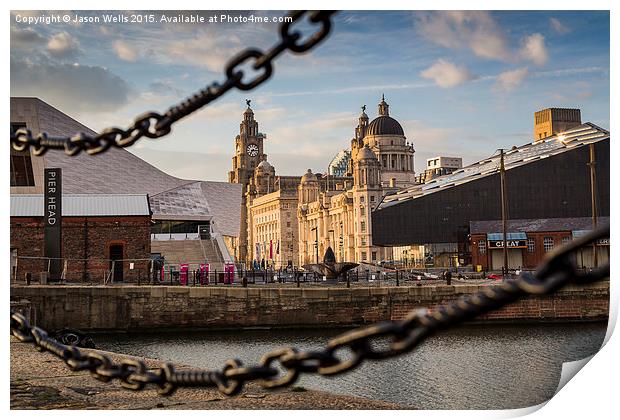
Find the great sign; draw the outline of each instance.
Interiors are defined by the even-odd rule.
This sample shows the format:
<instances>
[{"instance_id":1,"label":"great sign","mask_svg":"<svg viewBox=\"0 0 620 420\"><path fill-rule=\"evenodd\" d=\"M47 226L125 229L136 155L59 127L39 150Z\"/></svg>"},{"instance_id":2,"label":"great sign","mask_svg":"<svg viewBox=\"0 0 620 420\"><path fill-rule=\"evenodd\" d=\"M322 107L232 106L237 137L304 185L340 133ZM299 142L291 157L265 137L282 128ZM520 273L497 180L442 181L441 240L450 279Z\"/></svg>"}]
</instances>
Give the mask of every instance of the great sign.
<instances>
[{"instance_id":1,"label":"great sign","mask_svg":"<svg viewBox=\"0 0 620 420\"><path fill-rule=\"evenodd\" d=\"M527 248L527 241L525 240L508 240L507 243L507 248ZM503 248L504 246L503 240L495 240L491 241L488 241L488 248L490 249L499 248Z\"/></svg>"}]
</instances>

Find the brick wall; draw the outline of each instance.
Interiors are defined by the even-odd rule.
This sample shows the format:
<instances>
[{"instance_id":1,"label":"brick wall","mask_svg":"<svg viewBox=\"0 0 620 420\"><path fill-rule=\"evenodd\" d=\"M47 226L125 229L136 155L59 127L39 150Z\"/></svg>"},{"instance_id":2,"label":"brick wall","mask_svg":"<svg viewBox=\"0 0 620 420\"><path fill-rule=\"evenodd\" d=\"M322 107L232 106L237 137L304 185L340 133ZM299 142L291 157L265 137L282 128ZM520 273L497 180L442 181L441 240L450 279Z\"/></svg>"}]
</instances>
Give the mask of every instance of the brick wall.
<instances>
[{"instance_id":1,"label":"brick wall","mask_svg":"<svg viewBox=\"0 0 620 420\"><path fill-rule=\"evenodd\" d=\"M562 238L569 238L568 241L572 240L572 233L569 231L563 231L559 232L539 232L527 233L527 237L534 239L535 246L533 253L526 249L521 249L523 261L523 269L534 269L542 262L547 252L544 251L544 237L550 237L553 239L554 247L558 247L562 245ZM487 239L486 234L471 234L471 244L472 266L481 265L484 270L489 270L491 263L491 258L490 251L487 247L485 254L480 254L478 244L481 240L486 243Z\"/></svg>"},{"instance_id":2,"label":"brick wall","mask_svg":"<svg viewBox=\"0 0 620 420\"><path fill-rule=\"evenodd\" d=\"M68 326L85 330L128 331L142 331L187 328L208 328L219 329L262 326L281 327L308 326L337 326L403 319L410 310L422 307L434 308L438 305L448 303L463 295L478 292L481 286L386 287L326 288L267 288L154 286L103 286L89 287L67 286L13 286L11 290L11 299L15 301L22 299L30 301L35 312L35 317L42 327L52 329ZM521 321L602 320L607 319L609 304L609 281L583 286L569 286L551 296L533 297L514 303L480 318L484 320Z\"/></svg>"},{"instance_id":3,"label":"brick wall","mask_svg":"<svg viewBox=\"0 0 620 420\"><path fill-rule=\"evenodd\" d=\"M88 261L69 260L67 264L67 279L73 281L103 281L104 272L110 269L110 245L116 244L123 245L123 259L138 259L147 260L150 256L150 218L146 216L134 216L130 217L63 217L62 222L62 252L63 258ZM26 259L22 257L43 257L43 218L19 218L15 217L11 219L10 238L10 247L16 249L18 257L17 280L22 282L26 272L32 273L34 281L38 281L39 273L47 270L47 260ZM129 262L123 263L124 280L134 281L140 274L145 279L148 268L148 261L135 261L133 270L129 270Z\"/></svg>"}]
</instances>

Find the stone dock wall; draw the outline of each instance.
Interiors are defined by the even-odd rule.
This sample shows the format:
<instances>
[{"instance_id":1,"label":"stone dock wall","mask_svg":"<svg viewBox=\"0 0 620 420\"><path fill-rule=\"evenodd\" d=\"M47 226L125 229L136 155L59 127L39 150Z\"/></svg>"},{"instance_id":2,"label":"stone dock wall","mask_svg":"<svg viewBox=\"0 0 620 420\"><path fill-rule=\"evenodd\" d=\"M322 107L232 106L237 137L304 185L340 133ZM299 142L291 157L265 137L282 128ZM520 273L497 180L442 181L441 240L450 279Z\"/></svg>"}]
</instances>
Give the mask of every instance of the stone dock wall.
<instances>
[{"instance_id":1,"label":"stone dock wall","mask_svg":"<svg viewBox=\"0 0 620 420\"><path fill-rule=\"evenodd\" d=\"M423 307L432 308L480 290L483 286L464 285L446 286L355 287L350 289L329 287L296 288L254 287L112 286L31 286L11 286L11 302L28 301L31 307L30 316L37 325L47 329L68 327L91 331L155 331L185 329L227 329L255 327L310 327L343 326L401 319L412 309ZM529 297L483 316L478 321L523 322L542 321L606 320L609 309L609 281L581 286L568 286L550 296Z\"/></svg>"}]
</instances>

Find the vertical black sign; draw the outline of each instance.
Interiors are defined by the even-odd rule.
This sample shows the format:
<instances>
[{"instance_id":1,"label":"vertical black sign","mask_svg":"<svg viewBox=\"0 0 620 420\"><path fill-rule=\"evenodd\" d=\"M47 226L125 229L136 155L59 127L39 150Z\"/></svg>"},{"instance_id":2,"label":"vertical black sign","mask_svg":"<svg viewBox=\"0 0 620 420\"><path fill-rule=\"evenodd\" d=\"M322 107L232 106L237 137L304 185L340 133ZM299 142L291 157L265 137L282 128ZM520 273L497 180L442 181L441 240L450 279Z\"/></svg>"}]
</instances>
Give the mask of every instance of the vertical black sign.
<instances>
[{"instance_id":1,"label":"vertical black sign","mask_svg":"<svg viewBox=\"0 0 620 420\"><path fill-rule=\"evenodd\" d=\"M61 168L46 168L44 171L44 255L50 258L49 268L50 273L49 275L51 280L60 279L63 267L62 260L62 234L61 229L62 201L61 178Z\"/></svg>"}]
</instances>

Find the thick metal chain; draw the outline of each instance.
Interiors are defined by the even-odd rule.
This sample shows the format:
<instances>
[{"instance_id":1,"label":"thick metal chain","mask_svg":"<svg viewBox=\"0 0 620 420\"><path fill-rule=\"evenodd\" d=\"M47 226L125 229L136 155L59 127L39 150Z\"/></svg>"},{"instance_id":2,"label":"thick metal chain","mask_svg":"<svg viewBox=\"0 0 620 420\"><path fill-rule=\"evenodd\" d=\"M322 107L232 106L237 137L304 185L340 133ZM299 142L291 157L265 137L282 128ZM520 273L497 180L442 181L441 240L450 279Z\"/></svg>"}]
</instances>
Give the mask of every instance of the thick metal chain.
<instances>
[{"instance_id":1,"label":"thick metal chain","mask_svg":"<svg viewBox=\"0 0 620 420\"><path fill-rule=\"evenodd\" d=\"M227 63L225 70L226 79L221 83L215 82L176 105L169 108L163 115L155 112L148 112L136 118L133 124L126 129L111 127L94 136L84 133L78 133L71 137L51 136L44 132L34 135L27 129L22 128L15 131L11 130L11 145L16 150L21 151L31 147L34 155L42 155L49 149L63 149L67 155L73 156L83 150L92 155L104 152L112 146L122 148L130 146L143 137L154 139L162 137L170 133L174 123L213 101L234 88L244 91L253 89L269 79L273 72L273 60L287 50L296 54L303 54L311 49L327 37L331 30L331 17L336 11L295 11L287 15L291 18L280 26L280 41L267 52L252 48L247 49L234 57ZM307 16L311 24L319 26L315 33L303 37L300 32L292 29L295 23L302 21ZM252 64L252 69L259 73L253 79L245 80L245 74L241 67L247 64Z\"/></svg>"},{"instance_id":2,"label":"thick metal chain","mask_svg":"<svg viewBox=\"0 0 620 420\"><path fill-rule=\"evenodd\" d=\"M141 360L128 359L115 364L108 356L96 351L83 351L74 346L64 345L49 337L43 329L30 326L25 317L17 312L11 312L11 334L21 341L33 343L38 350L50 352L62 360L74 371L88 370L95 379L106 382L117 378L123 387L133 390L142 390L148 385L155 385L162 395L171 395L178 387L215 387L224 394L230 396L239 393L246 382L257 381L265 388L276 388L292 385L302 373L312 373L326 376L344 373L358 366L366 359L386 359L411 351L425 339L440 330L449 328L506 305L528 295L543 295L551 293L569 283L583 284L609 278L609 263L586 273L578 271L574 263L574 252L600 239L609 237L609 225L576 240L553 252L537 270L535 274L524 274L513 280L507 280L498 285L486 288L475 294L466 296L433 311L422 309L412 311L403 321L387 321L349 331L331 340L323 350L310 352L300 351L292 347L275 350L264 355L257 366L244 367L238 359L229 359L221 370L175 369L174 365L167 363L156 369L150 371ZM348 350L346 357L341 354L344 350Z\"/></svg>"}]
</instances>

